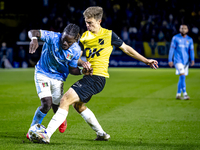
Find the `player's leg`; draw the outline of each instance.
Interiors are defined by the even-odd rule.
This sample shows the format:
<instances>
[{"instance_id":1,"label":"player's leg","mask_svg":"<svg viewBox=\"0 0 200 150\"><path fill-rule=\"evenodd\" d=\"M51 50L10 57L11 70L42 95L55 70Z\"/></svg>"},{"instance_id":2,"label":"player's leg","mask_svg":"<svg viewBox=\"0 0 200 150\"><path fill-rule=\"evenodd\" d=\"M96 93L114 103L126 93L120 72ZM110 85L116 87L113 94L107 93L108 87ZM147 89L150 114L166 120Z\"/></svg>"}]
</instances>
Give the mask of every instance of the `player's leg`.
<instances>
[{"instance_id":1,"label":"player's leg","mask_svg":"<svg viewBox=\"0 0 200 150\"><path fill-rule=\"evenodd\" d=\"M41 124L43 120L43 119L51 108L52 103L52 99L50 87L50 82L49 78L43 75L39 74L35 74L35 83L37 92L39 97L41 101L41 106L39 106L35 112L31 125L32 126L37 123Z\"/></svg>"},{"instance_id":2,"label":"player's leg","mask_svg":"<svg viewBox=\"0 0 200 150\"><path fill-rule=\"evenodd\" d=\"M176 99L182 99L181 96L182 88L182 84L179 76L179 80L177 86L177 90Z\"/></svg>"},{"instance_id":3,"label":"player's leg","mask_svg":"<svg viewBox=\"0 0 200 150\"><path fill-rule=\"evenodd\" d=\"M179 63L177 63L176 65L175 63L176 73L178 76L179 74L179 79L177 87L177 90L176 99L180 100L181 99L182 99L181 95L183 83L183 80L182 75L184 75L184 68L183 64Z\"/></svg>"},{"instance_id":4,"label":"player's leg","mask_svg":"<svg viewBox=\"0 0 200 150\"><path fill-rule=\"evenodd\" d=\"M56 130L64 121L66 118L68 114L69 108L69 106L76 102L79 102L79 98L75 91L71 88L63 95L63 97L61 99L59 108L58 109L54 116L52 118L48 125L47 129L46 129L48 137L50 138L52 135Z\"/></svg>"},{"instance_id":5,"label":"player's leg","mask_svg":"<svg viewBox=\"0 0 200 150\"><path fill-rule=\"evenodd\" d=\"M176 65L175 63L176 70L176 74L179 74L178 90L177 92L176 99L182 99L181 95L181 90L183 93L184 98L183 99L188 100L190 99L188 95L187 96L186 87L186 81L185 83L186 76L188 73L188 65L185 66L181 63L177 63Z\"/></svg>"},{"instance_id":6,"label":"player's leg","mask_svg":"<svg viewBox=\"0 0 200 150\"><path fill-rule=\"evenodd\" d=\"M183 79L181 80L183 80L182 84L182 88L184 99L185 100L189 100L190 98L188 95L186 91L186 84L185 79L186 81L186 76L188 75L188 71L189 65L185 65L184 68L184 76L182 77Z\"/></svg>"},{"instance_id":7,"label":"player's leg","mask_svg":"<svg viewBox=\"0 0 200 150\"><path fill-rule=\"evenodd\" d=\"M98 137L94 140L108 140L110 137L110 135L109 135L104 131L96 118L94 114L90 109L85 106L85 103L81 102L76 102L78 103L74 103L73 106L75 109L82 117L91 128L96 132L97 136Z\"/></svg>"},{"instance_id":8,"label":"player's leg","mask_svg":"<svg viewBox=\"0 0 200 150\"><path fill-rule=\"evenodd\" d=\"M64 133L67 127L67 120L65 119L63 123L59 126L59 131L60 133ZM52 107L54 114L56 113L59 107L59 105L52 104Z\"/></svg>"},{"instance_id":9,"label":"player's leg","mask_svg":"<svg viewBox=\"0 0 200 150\"><path fill-rule=\"evenodd\" d=\"M33 125L38 123L41 124L48 111L50 110L52 103L52 99L50 87L50 82L49 78L41 74L35 74L35 83L37 92L39 97L41 101L41 106L39 106L36 110L32 120L31 126L33 126ZM29 139L29 137L27 133L26 137Z\"/></svg>"},{"instance_id":10,"label":"player's leg","mask_svg":"<svg viewBox=\"0 0 200 150\"><path fill-rule=\"evenodd\" d=\"M31 125L32 126L35 124L39 123L40 124L41 124L44 118L50 109L52 104L52 97L43 97L45 98L41 98L41 106L39 106L35 112Z\"/></svg>"},{"instance_id":11,"label":"player's leg","mask_svg":"<svg viewBox=\"0 0 200 150\"><path fill-rule=\"evenodd\" d=\"M52 99L52 107L54 114L56 113L59 107L60 101L63 95L63 88L64 84L63 81L58 80L54 79L52 79L51 82ZM60 133L64 133L64 131L65 131L67 127L67 123L66 118L65 120L59 127L59 129Z\"/></svg>"},{"instance_id":12,"label":"player's leg","mask_svg":"<svg viewBox=\"0 0 200 150\"><path fill-rule=\"evenodd\" d=\"M72 87L76 92L79 96L81 102L77 102L73 105L76 110L83 118L93 130L97 133L97 137L96 140L108 140L110 137L110 135L106 134L97 120L95 116L91 110L85 106L85 102L86 103L90 100L92 96L102 91L105 85L105 83L106 81L104 77L96 76L92 75L94 76L84 76L82 80L77 81Z\"/></svg>"},{"instance_id":13,"label":"player's leg","mask_svg":"<svg viewBox=\"0 0 200 150\"><path fill-rule=\"evenodd\" d=\"M105 85L105 79L104 77L96 76L84 76L83 79L80 80L75 83L63 96L60 102L60 106L56 113L51 120L46 130L47 133L39 133L37 134L42 134L44 138L43 138L45 141L45 139L49 139L56 130L66 118L68 114L69 106L77 102L82 102L86 103L91 97L93 95L98 93L103 90L103 89ZM36 135L36 136L41 137L40 135ZM49 137L47 138L44 137Z\"/></svg>"}]
</instances>

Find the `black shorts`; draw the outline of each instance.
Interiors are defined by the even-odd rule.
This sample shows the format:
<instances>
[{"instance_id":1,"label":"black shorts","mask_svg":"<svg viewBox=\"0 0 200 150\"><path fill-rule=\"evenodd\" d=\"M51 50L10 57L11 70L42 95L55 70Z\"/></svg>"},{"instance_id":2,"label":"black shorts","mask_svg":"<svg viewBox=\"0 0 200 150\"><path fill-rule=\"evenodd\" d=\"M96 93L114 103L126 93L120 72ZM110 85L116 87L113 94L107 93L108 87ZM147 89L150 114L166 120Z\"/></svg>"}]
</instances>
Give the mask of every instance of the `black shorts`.
<instances>
[{"instance_id":1,"label":"black shorts","mask_svg":"<svg viewBox=\"0 0 200 150\"><path fill-rule=\"evenodd\" d=\"M78 81L71 86L71 88L73 88L76 92L78 95L81 101L82 102L86 103L90 100L92 96L102 91L105 85L106 81L105 77L93 75L92 76L88 75L84 75L86 76L82 76L84 77Z\"/></svg>"}]
</instances>

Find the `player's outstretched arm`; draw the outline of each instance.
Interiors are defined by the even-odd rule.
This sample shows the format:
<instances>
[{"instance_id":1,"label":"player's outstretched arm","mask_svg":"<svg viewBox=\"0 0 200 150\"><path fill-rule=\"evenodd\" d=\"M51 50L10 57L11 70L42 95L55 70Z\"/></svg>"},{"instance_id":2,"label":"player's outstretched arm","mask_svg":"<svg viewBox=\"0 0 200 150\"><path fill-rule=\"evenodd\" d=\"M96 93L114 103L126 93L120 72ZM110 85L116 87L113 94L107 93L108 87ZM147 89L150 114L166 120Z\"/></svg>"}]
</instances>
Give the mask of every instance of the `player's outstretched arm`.
<instances>
[{"instance_id":1,"label":"player's outstretched arm","mask_svg":"<svg viewBox=\"0 0 200 150\"><path fill-rule=\"evenodd\" d=\"M33 52L34 54L36 50L39 46L38 42L38 38L40 38L40 31L38 30L30 30L28 33L28 35L31 40L30 44L29 45L29 53L33 54Z\"/></svg>"},{"instance_id":2,"label":"player's outstretched arm","mask_svg":"<svg viewBox=\"0 0 200 150\"><path fill-rule=\"evenodd\" d=\"M148 65L153 69L157 69L158 67L158 63L157 61L152 59L148 59L144 57L141 55L131 47L127 45L124 43L120 46L122 47L119 47L122 51L133 58L134 58L145 63L147 65Z\"/></svg>"}]
</instances>

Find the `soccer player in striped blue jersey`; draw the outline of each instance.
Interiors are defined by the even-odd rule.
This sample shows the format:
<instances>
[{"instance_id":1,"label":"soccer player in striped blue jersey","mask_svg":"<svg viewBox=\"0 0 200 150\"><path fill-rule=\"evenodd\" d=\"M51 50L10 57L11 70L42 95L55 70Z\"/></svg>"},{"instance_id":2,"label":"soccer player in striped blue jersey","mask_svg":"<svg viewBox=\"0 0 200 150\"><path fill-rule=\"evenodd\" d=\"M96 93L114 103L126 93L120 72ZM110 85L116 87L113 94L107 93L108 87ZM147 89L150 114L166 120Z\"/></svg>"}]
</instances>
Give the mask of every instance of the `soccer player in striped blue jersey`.
<instances>
[{"instance_id":1,"label":"soccer player in striped blue jersey","mask_svg":"<svg viewBox=\"0 0 200 150\"><path fill-rule=\"evenodd\" d=\"M186 90L186 84L185 79L188 74L189 62L189 57L191 61L191 65L192 67L195 63L194 58L194 50L193 39L189 36L187 35L188 31L188 26L184 24L182 24L179 29L180 33L174 36L172 39L171 45L168 58L168 63L171 68L174 65L176 69L176 74L179 75L178 88L176 96L176 99L181 100L179 99L189 100L190 98L187 93ZM181 96L181 92L183 92L183 99Z\"/></svg>"}]
</instances>

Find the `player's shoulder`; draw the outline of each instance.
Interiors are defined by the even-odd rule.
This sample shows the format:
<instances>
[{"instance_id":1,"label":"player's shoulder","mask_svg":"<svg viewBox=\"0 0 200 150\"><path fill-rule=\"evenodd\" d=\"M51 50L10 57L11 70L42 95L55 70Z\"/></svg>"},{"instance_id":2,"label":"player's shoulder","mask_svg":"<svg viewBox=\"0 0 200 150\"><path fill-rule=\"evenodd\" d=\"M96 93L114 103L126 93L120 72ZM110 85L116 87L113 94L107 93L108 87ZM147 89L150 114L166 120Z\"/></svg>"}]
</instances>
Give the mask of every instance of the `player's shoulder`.
<instances>
[{"instance_id":1,"label":"player's shoulder","mask_svg":"<svg viewBox=\"0 0 200 150\"><path fill-rule=\"evenodd\" d=\"M180 39L182 37L180 33L175 35L172 37L173 42L174 41Z\"/></svg>"},{"instance_id":2,"label":"player's shoulder","mask_svg":"<svg viewBox=\"0 0 200 150\"><path fill-rule=\"evenodd\" d=\"M78 43L76 42L71 45L73 46L69 46L71 47L67 50L62 51L64 52L66 56L70 56L71 59L73 56L73 59L79 59L81 51L81 49Z\"/></svg>"},{"instance_id":3,"label":"player's shoulder","mask_svg":"<svg viewBox=\"0 0 200 150\"><path fill-rule=\"evenodd\" d=\"M180 33L175 35L172 37L178 38L182 37Z\"/></svg>"},{"instance_id":4,"label":"player's shoulder","mask_svg":"<svg viewBox=\"0 0 200 150\"><path fill-rule=\"evenodd\" d=\"M85 31L81 36L81 37L79 41L79 42L83 43L84 40L87 39L88 35L89 37L89 31Z\"/></svg>"},{"instance_id":5,"label":"player's shoulder","mask_svg":"<svg viewBox=\"0 0 200 150\"><path fill-rule=\"evenodd\" d=\"M91 32L89 31L85 31L82 35L80 41L84 40L86 38L91 36ZM111 30L104 28L101 27L100 34L112 33L112 30Z\"/></svg>"},{"instance_id":6,"label":"player's shoulder","mask_svg":"<svg viewBox=\"0 0 200 150\"><path fill-rule=\"evenodd\" d=\"M111 33L113 31L105 28L101 28L102 30L102 32L109 33Z\"/></svg>"},{"instance_id":7,"label":"player's shoulder","mask_svg":"<svg viewBox=\"0 0 200 150\"><path fill-rule=\"evenodd\" d=\"M188 34L187 36L187 39L193 41L192 36L191 38Z\"/></svg>"},{"instance_id":8,"label":"player's shoulder","mask_svg":"<svg viewBox=\"0 0 200 150\"><path fill-rule=\"evenodd\" d=\"M74 45L71 46L72 49L79 51L81 49L78 43L76 42L72 44Z\"/></svg>"},{"instance_id":9,"label":"player's shoulder","mask_svg":"<svg viewBox=\"0 0 200 150\"><path fill-rule=\"evenodd\" d=\"M69 49L71 49L71 51L75 54L76 52L76 54L81 52L81 49L78 43L76 42L74 43L73 44Z\"/></svg>"}]
</instances>

